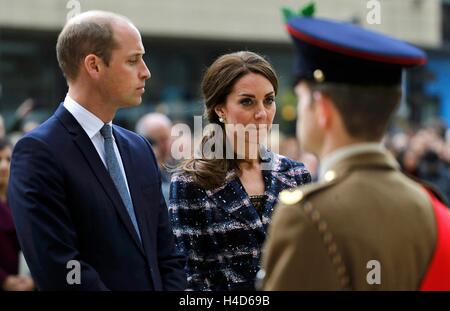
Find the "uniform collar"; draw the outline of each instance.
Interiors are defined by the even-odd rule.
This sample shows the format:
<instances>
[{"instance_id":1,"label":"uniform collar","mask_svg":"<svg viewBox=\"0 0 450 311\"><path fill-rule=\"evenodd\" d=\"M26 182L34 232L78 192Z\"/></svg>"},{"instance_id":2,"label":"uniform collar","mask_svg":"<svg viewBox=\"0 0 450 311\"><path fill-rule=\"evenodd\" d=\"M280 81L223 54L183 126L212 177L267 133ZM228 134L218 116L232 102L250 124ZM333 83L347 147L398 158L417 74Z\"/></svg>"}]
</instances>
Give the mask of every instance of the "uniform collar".
<instances>
[{"instance_id":1,"label":"uniform collar","mask_svg":"<svg viewBox=\"0 0 450 311\"><path fill-rule=\"evenodd\" d=\"M336 168L350 168L353 164L358 165L385 164L390 167L396 168L398 165L392 157L389 157L386 150L381 143L362 143L358 144L354 144L340 148L331 153L323 158L319 172L319 180L324 180L327 173L336 170Z\"/></svg>"}]
</instances>

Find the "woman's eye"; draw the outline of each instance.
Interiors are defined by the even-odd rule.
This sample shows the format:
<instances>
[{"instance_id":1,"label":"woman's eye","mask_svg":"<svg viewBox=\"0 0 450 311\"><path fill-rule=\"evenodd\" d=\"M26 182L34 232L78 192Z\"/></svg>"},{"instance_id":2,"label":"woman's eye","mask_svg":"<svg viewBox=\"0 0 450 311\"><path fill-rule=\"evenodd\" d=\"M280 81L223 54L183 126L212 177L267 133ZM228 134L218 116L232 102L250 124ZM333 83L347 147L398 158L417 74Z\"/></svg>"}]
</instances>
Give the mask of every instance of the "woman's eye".
<instances>
[{"instance_id":1,"label":"woman's eye","mask_svg":"<svg viewBox=\"0 0 450 311\"><path fill-rule=\"evenodd\" d=\"M244 98L246 99L242 99L240 102L241 104L246 105L251 105L253 102L253 100L249 98Z\"/></svg>"},{"instance_id":2,"label":"woman's eye","mask_svg":"<svg viewBox=\"0 0 450 311\"><path fill-rule=\"evenodd\" d=\"M269 105L273 104L275 100L274 97L269 97L265 99L265 103L268 105Z\"/></svg>"}]
</instances>

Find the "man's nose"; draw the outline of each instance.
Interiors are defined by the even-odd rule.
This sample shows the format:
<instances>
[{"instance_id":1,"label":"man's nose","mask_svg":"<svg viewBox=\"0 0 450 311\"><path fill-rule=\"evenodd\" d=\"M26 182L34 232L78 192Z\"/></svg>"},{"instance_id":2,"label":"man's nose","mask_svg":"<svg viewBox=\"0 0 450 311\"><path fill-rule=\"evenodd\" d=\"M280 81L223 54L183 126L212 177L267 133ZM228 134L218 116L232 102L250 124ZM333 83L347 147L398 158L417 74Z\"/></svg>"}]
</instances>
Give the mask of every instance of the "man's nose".
<instances>
[{"instance_id":1,"label":"man's nose","mask_svg":"<svg viewBox=\"0 0 450 311\"><path fill-rule=\"evenodd\" d=\"M151 73L146 64L145 65L145 61L144 63L143 61L144 69L141 75L141 78L147 80L151 77Z\"/></svg>"}]
</instances>

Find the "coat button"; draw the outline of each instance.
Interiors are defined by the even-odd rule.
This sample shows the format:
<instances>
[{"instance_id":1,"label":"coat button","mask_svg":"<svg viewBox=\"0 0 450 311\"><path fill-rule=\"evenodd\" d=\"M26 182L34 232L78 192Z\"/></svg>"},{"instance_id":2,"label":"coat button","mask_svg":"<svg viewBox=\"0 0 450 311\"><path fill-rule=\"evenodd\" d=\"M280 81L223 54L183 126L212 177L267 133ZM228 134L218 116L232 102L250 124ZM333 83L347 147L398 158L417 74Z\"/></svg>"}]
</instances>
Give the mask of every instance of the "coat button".
<instances>
[{"instance_id":1,"label":"coat button","mask_svg":"<svg viewBox=\"0 0 450 311\"><path fill-rule=\"evenodd\" d=\"M343 276L345 274L346 270L345 266L342 265L338 267L337 271L338 275Z\"/></svg>"},{"instance_id":2,"label":"coat button","mask_svg":"<svg viewBox=\"0 0 450 311\"><path fill-rule=\"evenodd\" d=\"M337 265L341 263L342 261L342 257L339 255L335 255L332 259L332 263L335 265Z\"/></svg>"},{"instance_id":3,"label":"coat button","mask_svg":"<svg viewBox=\"0 0 450 311\"><path fill-rule=\"evenodd\" d=\"M325 233L327 229L327 225L325 221L321 221L318 226L319 232L321 233Z\"/></svg>"},{"instance_id":4,"label":"coat button","mask_svg":"<svg viewBox=\"0 0 450 311\"><path fill-rule=\"evenodd\" d=\"M313 222L318 222L320 219L320 213L316 210L312 212L311 217L311 218Z\"/></svg>"},{"instance_id":5,"label":"coat button","mask_svg":"<svg viewBox=\"0 0 450 311\"><path fill-rule=\"evenodd\" d=\"M333 238L331 233L330 232L326 232L323 237L323 240L325 244L327 244L331 243Z\"/></svg>"},{"instance_id":6,"label":"coat button","mask_svg":"<svg viewBox=\"0 0 450 311\"><path fill-rule=\"evenodd\" d=\"M337 249L337 247L335 243L331 244L328 248L328 253L331 255L335 253L336 253Z\"/></svg>"}]
</instances>

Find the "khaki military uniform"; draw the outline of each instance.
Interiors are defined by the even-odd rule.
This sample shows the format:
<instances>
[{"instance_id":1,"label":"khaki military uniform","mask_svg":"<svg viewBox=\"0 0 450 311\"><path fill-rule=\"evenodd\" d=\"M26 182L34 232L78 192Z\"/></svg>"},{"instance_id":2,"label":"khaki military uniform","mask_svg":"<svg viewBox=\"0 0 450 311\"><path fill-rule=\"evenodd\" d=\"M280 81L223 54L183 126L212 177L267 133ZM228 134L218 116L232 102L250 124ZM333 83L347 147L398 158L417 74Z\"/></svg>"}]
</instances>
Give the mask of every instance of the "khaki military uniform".
<instances>
[{"instance_id":1,"label":"khaki military uniform","mask_svg":"<svg viewBox=\"0 0 450 311\"><path fill-rule=\"evenodd\" d=\"M368 152L346 158L334 164L324 175L323 181L280 194L280 205L275 211L263 255L262 288L268 290L417 290L432 258L436 237L436 226L432 204L422 186L408 178L399 171L396 161L386 152Z\"/></svg>"}]
</instances>

